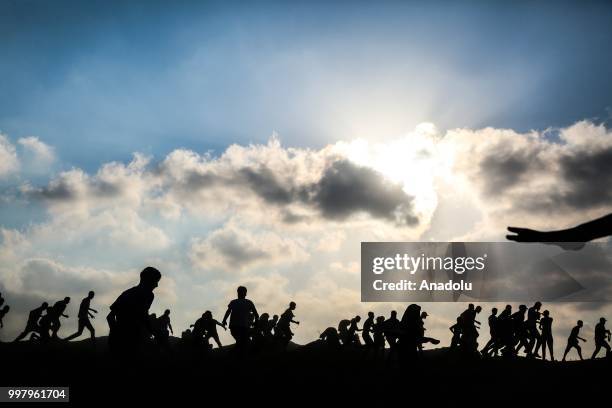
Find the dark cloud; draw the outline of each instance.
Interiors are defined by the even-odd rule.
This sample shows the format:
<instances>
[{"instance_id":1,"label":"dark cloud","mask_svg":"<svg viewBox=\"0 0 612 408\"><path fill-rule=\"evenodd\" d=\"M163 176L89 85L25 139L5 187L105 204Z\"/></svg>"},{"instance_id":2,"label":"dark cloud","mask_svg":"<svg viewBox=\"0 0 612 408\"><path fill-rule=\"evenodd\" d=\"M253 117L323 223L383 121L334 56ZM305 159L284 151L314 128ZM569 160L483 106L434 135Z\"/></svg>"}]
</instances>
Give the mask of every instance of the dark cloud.
<instances>
[{"instance_id":1,"label":"dark cloud","mask_svg":"<svg viewBox=\"0 0 612 408\"><path fill-rule=\"evenodd\" d=\"M392 183L384 179L382 175L370 168L358 166L347 160L340 160L335 162L327 169L318 183L311 187L311 199L325 217L331 219L342 220L356 213L365 212L375 217L389 220L408 225L415 225L418 221L413 212L413 197L405 193L400 185Z\"/></svg>"},{"instance_id":2,"label":"dark cloud","mask_svg":"<svg viewBox=\"0 0 612 408\"><path fill-rule=\"evenodd\" d=\"M263 250L240 239L238 235L230 231L224 231L224 233L213 236L210 242L211 248L219 252L224 258L232 263L239 268L245 265L250 264L255 261L266 259L271 257L271 255Z\"/></svg>"},{"instance_id":3,"label":"dark cloud","mask_svg":"<svg viewBox=\"0 0 612 408\"><path fill-rule=\"evenodd\" d=\"M239 170L239 174L244 178L245 182L250 188L256 194L267 202L274 204L287 204L295 199L295 193L281 184L275 174L266 167L261 165L258 169L246 168Z\"/></svg>"},{"instance_id":4,"label":"dark cloud","mask_svg":"<svg viewBox=\"0 0 612 408\"><path fill-rule=\"evenodd\" d=\"M538 151L518 150L514 150L509 146L505 144L501 144L487 151L479 163L479 169L478 176L481 181L485 193L494 196L503 192L520 184L524 177L529 177L530 173L540 171L544 166L538 155Z\"/></svg>"},{"instance_id":5,"label":"dark cloud","mask_svg":"<svg viewBox=\"0 0 612 408\"><path fill-rule=\"evenodd\" d=\"M555 200L566 206L577 209L589 209L612 204L612 153L612 146L603 150L595 151L588 150L579 152L573 155L566 155L562 157L559 163L561 171L560 177L565 183L568 188L566 192L556 195Z\"/></svg>"}]
</instances>

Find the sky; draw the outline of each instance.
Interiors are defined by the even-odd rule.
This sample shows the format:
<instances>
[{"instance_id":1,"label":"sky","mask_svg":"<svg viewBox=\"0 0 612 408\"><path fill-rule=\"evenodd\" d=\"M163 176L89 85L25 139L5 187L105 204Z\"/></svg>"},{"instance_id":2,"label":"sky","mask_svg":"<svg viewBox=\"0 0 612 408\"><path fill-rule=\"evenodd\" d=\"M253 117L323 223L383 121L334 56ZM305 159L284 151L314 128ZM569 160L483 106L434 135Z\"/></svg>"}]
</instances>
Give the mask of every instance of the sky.
<instances>
[{"instance_id":1,"label":"sky","mask_svg":"<svg viewBox=\"0 0 612 408\"><path fill-rule=\"evenodd\" d=\"M22 317L41 302L73 296L73 313L87 291L95 288L100 311L136 279L138 271L151 263L164 273L153 309L172 308L175 327L180 331L209 308L219 318L238 284L246 284L258 308L279 315L291 299L298 303L296 314L304 323L296 332L296 340L304 344L341 319L372 309L381 314L404 305L359 303L359 242L370 240L503 240L506 226L519 223L540 228L560 228L611 212L609 191L612 157L612 57L607 50L612 42L612 5L608 2L279 2L89 2L0 0L0 289L13 309L0 333L4 341L19 331ZM579 315L594 321L609 305L568 303L550 306L562 338ZM441 338L464 304L428 304L430 330ZM97 319L98 332L105 333L104 319ZM62 330L74 328L74 318Z\"/></svg>"}]
</instances>

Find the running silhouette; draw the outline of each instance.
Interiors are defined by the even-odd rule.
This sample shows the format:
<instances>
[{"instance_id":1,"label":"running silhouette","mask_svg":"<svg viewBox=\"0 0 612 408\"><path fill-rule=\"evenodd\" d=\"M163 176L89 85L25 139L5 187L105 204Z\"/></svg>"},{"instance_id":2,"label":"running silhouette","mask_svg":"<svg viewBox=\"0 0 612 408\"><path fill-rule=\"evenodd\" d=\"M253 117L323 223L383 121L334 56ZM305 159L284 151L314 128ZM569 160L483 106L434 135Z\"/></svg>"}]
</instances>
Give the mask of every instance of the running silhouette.
<instances>
[{"instance_id":1,"label":"running silhouette","mask_svg":"<svg viewBox=\"0 0 612 408\"><path fill-rule=\"evenodd\" d=\"M205 332L205 336L204 340L207 345L210 339L213 339L219 348L223 347L222 346L217 330L217 326L220 326L227 330L224 324L220 323L214 319L210 311L206 311L203 315L203 323Z\"/></svg>"},{"instance_id":2,"label":"running silhouette","mask_svg":"<svg viewBox=\"0 0 612 408\"><path fill-rule=\"evenodd\" d=\"M511 241L520 242L554 243L565 249L580 249L584 245L573 245L570 243L582 243L591 241L600 238L612 235L612 213L599 218L585 223L572 228L562 230L546 231L545 232L521 227L508 227L508 230L516 235L507 235L506 238Z\"/></svg>"},{"instance_id":3,"label":"running silhouette","mask_svg":"<svg viewBox=\"0 0 612 408\"><path fill-rule=\"evenodd\" d=\"M69 318L69 316L64 313L67 306L70 301L70 297L65 297L64 299L59 301L55 303L51 309L47 311L48 320L46 320L45 325L46 328L50 328L52 333L51 337L54 339L58 339L58 332L61 326L60 317Z\"/></svg>"},{"instance_id":4,"label":"running silhouette","mask_svg":"<svg viewBox=\"0 0 612 408\"><path fill-rule=\"evenodd\" d=\"M139 284L123 292L110 307L110 313L106 316L109 327L109 346L114 353L126 357L131 353L139 351L150 337L152 330L148 314L149 309L154 299L153 291L158 285L162 275L156 268L148 266L140 274L140 280Z\"/></svg>"},{"instance_id":5,"label":"running silhouette","mask_svg":"<svg viewBox=\"0 0 612 408\"><path fill-rule=\"evenodd\" d=\"M581 349L578 339L586 343L586 339L579 336L580 329L582 328L583 324L583 320L578 320L576 326L572 329L569 337L568 338L567 344L562 361L565 361L567 355L572 348L576 348L579 356L580 360L583 360Z\"/></svg>"},{"instance_id":6,"label":"running silhouette","mask_svg":"<svg viewBox=\"0 0 612 408\"><path fill-rule=\"evenodd\" d=\"M39 321L41 318L43 312L47 311L48 307L48 302L43 302L41 306L30 311L27 319L26 327L22 333L18 335L18 337L13 341L17 342L25 338L28 334L33 333L39 335L41 329L39 325Z\"/></svg>"},{"instance_id":7,"label":"running silhouette","mask_svg":"<svg viewBox=\"0 0 612 408\"><path fill-rule=\"evenodd\" d=\"M368 312L368 317L365 321L363 325L362 332L362 338L366 347L370 348L375 344L372 338L371 333L373 333L374 320L375 316L373 312Z\"/></svg>"},{"instance_id":8,"label":"running silhouette","mask_svg":"<svg viewBox=\"0 0 612 408\"><path fill-rule=\"evenodd\" d=\"M290 325L292 323L299 325L299 321L295 321L293 312L296 308L296 303L292 301L287 309L281 315L276 326L275 332L275 336L283 341L285 345L293 338L294 334L291 330Z\"/></svg>"},{"instance_id":9,"label":"running silhouette","mask_svg":"<svg viewBox=\"0 0 612 408\"><path fill-rule=\"evenodd\" d=\"M236 350L245 351L249 344L250 339L249 334L251 323L259 318L256 308L252 301L246 298L247 292L247 288L243 286L239 286L237 289L237 299L232 300L229 304L226 312L222 321L222 325L225 326L229 317L230 320L229 326L231 334L235 340L236 344Z\"/></svg>"},{"instance_id":10,"label":"running silhouette","mask_svg":"<svg viewBox=\"0 0 612 408\"><path fill-rule=\"evenodd\" d=\"M492 352L496 357L498 354L500 342L497 324L498 316L497 318L498 309L494 307L491 311L491 314L488 318L489 329L490 335L490 339L482 350L480 354L488 355Z\"/></svg>"},{"instance_id":11,"label":"running silhouette","mask_svg":"<svg viewBox=\"0 0 612 408\"><path fill-rule=\"evenodd\" d=\"M611 352L609 343L611 335L611 331L605 328L606 319L601 316L599 323L595 327L594 338L596 347L592 355L591 359L595 359L602 347L607 351L605 357L609 357Z\"/></svg>"},{"instance_id":12,"label":"running silhouette","mask_svg":"<svg viewBox=\"0 0 612 408\"><path fill-rule=\"evenodd\" d=\"M542 304L538 301L532 307L528 309L527 315L526 328L526 334L529 341L526 353L528 357L539 357L538 351L541 345L541 336L537 328L537 324L539 323L540 319L540 309Z\"/></svg>"},{"instance_id":13,"label":"running silhouette","mask_svg":"<svg viewBox=\"0 0 612 408\"><path fill-rule=\"evenodd\" d=\"M90 307L91 301L95 295L94 291L90 291L87 296L82 300L79 308L78 317L78 331L64 339L67 341L69 341L82 335L85 328L87 328L90 333L91 340L95 342L95 330L91 323L90 318L93 319L95 318L92 312L97 314L97 310Z\"/></svg>"}]
</instances>

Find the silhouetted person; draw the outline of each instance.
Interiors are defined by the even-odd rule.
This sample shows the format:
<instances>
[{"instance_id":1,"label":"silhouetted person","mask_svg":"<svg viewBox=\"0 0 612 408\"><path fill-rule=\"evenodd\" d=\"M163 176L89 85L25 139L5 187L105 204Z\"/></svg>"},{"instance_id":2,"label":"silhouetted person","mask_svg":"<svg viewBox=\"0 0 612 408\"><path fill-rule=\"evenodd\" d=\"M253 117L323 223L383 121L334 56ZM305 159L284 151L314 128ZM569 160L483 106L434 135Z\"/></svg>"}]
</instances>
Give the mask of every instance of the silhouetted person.
<instances>
[{"instance_id":1,"label":"silhouetted person","mask_svg":"<svg viewBox=\"0 0 612 408\"><path fill-rule=\"evenodd\" d=\"M366 347L372 347L374 343L371 334L373 332L374 320L374 313L370 311L369 313L368 311L368 317L365 321L363 325L362 332L362 338Z\"/></svg>"},{"instance_id":2,"label":"silhouetted person","mask_svg":"<svg viewBox=\"0 0 612 408\"><path fill-rule=\"evenodd\" d=\"M502 354L506 356L511 356L514 352L514 338L512 316L512 305L506 305L503 311L499 315L497 321L497 325L499 333L500 341L501 342L500 346L503 347Z\"/></svg>"},{"instance_id":3,"label":"silhouetted person","mask_svg":"<svg viewBox=\"0 0 612 408\"><path fill-rule=\"evenodd\" d=\"M421 327L421 307L416 304L410 304L405 311L400 322L400 334L399 338L398 349L400 360L403 364L417 357L417 351L421 336L420 337Z\"/></svg>"},{"instance_id":4,"label":"silhouetted person","mask_svg":"<svg viewBox=\"0 0 612 408\"><path fill-rule=\"evenodd\" d=\"M373 339L374 345L373 345L377 355L380 350L384 355L385 341L384 331L385 329L385 320L384 316L378 316L372 330L373 332Z\"/></svg>"},{"instance_id":5,"label":"silhouetted person","mask_svg":"<svg viewBox=\"0 0 612 408\"><path fill-rule=\"evenodd\" d=\"M3 328L3 319L10 310L10 306L6 305L0 309L0 328Z\"/></svg>"},{"instance_id":6,"label":"silhouetted person","mask_svg":"<svg viewBox=\"0 0 612 408\"><path fill-rule=\"evenodd\" d=\"M592 355L591 359L595 359L596 356L603 347L606 351L606 357L610 357L610 346L606 340L610 341L611 331L605 328L606 319L601 316L599 323L595 326L595 330L594 337L596 347Z\"/></svg>"},{"instance_id":7,"label":"silhouetted person","mask_svg":"<svg viewBox=\"0 0 612 408\"><path fill-rule=\"evenodd\" d=\"M209 339L213 339L219 348L222 347L217 330L217 326L222 326L226 331L226 326L214 319L210 311L206 311L203 315L204 321L204 328L206 333L204 339L205 343L208 343Z\"/></svg>"},{"instance_id":8,"label":"silhouetted person","mask_svg":"<svg viewBox=\"0 0 612 408\"><path fill-rule=\"evenodd\" d=\"M527 309L526 305L520 305L518 311L512 314L511 318L512 322L512 328L514 335L514 339L513 344L517 347L513 350L513 354L517 354L523 346L527 350L529 343L525 321L525 316Z\"/></svg>"},{"instance_id":9,"label":"silhouetted person","mask_svg":"<svg viewBox=\"0 0 612 408\"><path fill-rule=\"evenodd\" d=\"M497 324L497 314L498 310L494 307L491 311L491 314L488 318L489 329L490 335L490 339L482 350L481 353L484 355L488 355L492 351L495 356L497 356L499 348L500 342Z\"/></svg>"},{"instance_id":10,"label":"silhouetted person","mask_svg":"<svg viewBox=\"0 0 612 408\"><path fill-rule=\"evenodd\" d=\"M529 343L527 349L527 355L531 357L539 357L538 351L541 345L541 336L537 328L537 325L540 319L540 314L541 302L537 301L532 307L528 309L527 315L526 328L526 334L529 340Z\"/></svg>"},{"instance_id":11,"label":"silhouetted person","mask_svg":"<svg viewBox=\"0 0 612 408\"><path fill-rule=\"evenodd\" d=\"M268 330L271 335L274 335L276 331L276 327L279 319L279 316L277 315L273 315L272 319L269 322L269 328Z\"/></svg>"},{"instance_id":12,"label":"silhouetted person","mask_svg":"<svg viewBox=\"0 0 612 408\"><path fill-rule=\"evenodd\" d=\"M31 332L39 333L40 327L38 323L42 315L42 313L48 309L48 302L43 302L41 306L30 311L28 317L27 324L26 322L26 327L22 333L14 340L16 342L21 340L27 336Z\"/></svg>"},{"instance_id":13,"label":"silhouetted person","mask_svg":"<svg viewBox=\"0 0 612 408\"><path fill-rule=\"evenodd\" d=\"M426 329L424 326L424 322L428 315L427 312L422 312L419 319L418 324L418 334L417 347L421 352L423 349L423 344L428 343L439 344L439 340L434 338L426 337L425 334Z\"/></svg>"},{"instance_id":14,"label":"silhouetted person","mask_svg":"<svg viewBox=\"0 0 612 408\"><path fill-rule=\"evenodd\" d=\"M48 309L47 313L50 317L49 324L52 334L52 338L56 339L58 336L58 332L61 326L60 317L68 318L69 316L64 313L67 306L70 301L70 297L65 297L64 299L59 301L54 304L50 311Z\"/></svg>"},{"instance_id":15,"label":"silhouetted person","mask_svg":"<svg viewBox=\"0 0 612 408\"><path fill-rule=\"evenodd\" d=\"M451 349L455 349L459 347L461 343L461 334L462 336L461 326L462 326L460 317L458 317L455 324L450 327L449 329L453 335L451 341L450 347Z\"/></svg>"},{"instance_id":16,"label":"silhouetted person","mask_svg":"<svg viewBox=\"0 0 612 408\"><path fill-rule=\"evenodd\" d=\"M158 342L163 348L168 349L169 347L169 337L171 333L173 336L173 330L170 319L170 310L166 309L162 315L156 319L156 326L155 328L157 333L156 338Z\"/></svg>"},{"instance_id":17,"label":"silhouetted person","mask_svg":"<svg viewBox=\"0 0 612 408\"><path fill-rule=\"evenodd\" d=\"M568 338L567 344L562 361L565 361L568 353L572 348L576 348L581 361L583 359L581 351L578 339L584 342L587 340L579 336L580 329L582 328L583 324L582 320L578 320L576 326L572 329L569 337Z\"/></svg>"},{"instance_id":18,"label":"silhouetted person","mask_svg":"<svg viewBox=\"0 0 612 408\"><path fill-rule=\"evenodd\" d=\"M152 267L146 267L140 274L140 280L139 284L123 292L110 307L110 312L107 317L107 321L109 325L109 346L114 352L123 353L135 352L142 348L150 337L152 330L149 318L149 309L154 299L153 291L158 285L161 278L161 273L156 269Z\"/></svg>"},{"instance_id":19,"label":"silhouetted person","mask_svg":"<svg viewBox=\"0 0 612 408\"><path fill-rule=\"evenodd\" d=\"M92 290L88 294L88 296L83 299L80 305L78 315L78 331L64 339L67 341L79 337L83 332L86 327L90 333L91 340L95 342L95 330L91 323L89 319L93 319L96 317L90 312L96 313L98 312L90 307L91 300L94 298L95 294Z\"/></svg>"},{"instance_id":20,"label":"silhouetted person","mask_svg":"<svg viewBox=\"0 0 612 408\"><path fill-rule=\"evenodd\" d=\"M554 361L553 343L552 326L553 318L551 318L548 310L545 310L542 314L540 321L541 334L542 350L542 359L545 360L546 358L546 352L547 346L550 353L551 361Z\"/></svg>"},{"instance_id":21,"label":"silhouetted person","mask_svg":"<svg viewBox=\"0 0 612 408\"><path fill-rule=\"evenodd\" d=\"M207 314L206 312L201 315L201 317L196 320L194 324L189 327L193 328L191 335L196 345L200 345L204 344L204 337L206 333L206 322Z\"/></svg>"},{"instance_id":22,"label":"silhouetted person","mask_svg":"<svg viewBox=\"0 0 612 408\"><path fill-rule=\"evenodd\" d=\"M329 327L321 333L320 338L322 341L326 342L327 345L333 348L338 348L340 345L340 337L336 328L333 327Z\"/></svg>"},{"instance_id":23,"label":"silhouetted person","mask_svg":"<svg viewBox=\"0 0 612 408\"><path fill-rule=\"evenodd\" d=\"M228 305L228 308L223 318L222 325L225 326L229 317L230 319L229 327L231 333L235 340L237 349L244 350L249 342L249 331L253 317L257 320L258 316L257 310L252 302L246 298L247 292L247 288L243 286L237 287L237 299L232 300Z\"/></svg>"},{"instance_id":24,"label":"silhouetted person","mask_svg":"<svg viewBox=\"0 0 612 408\"><path fill-rule=\"evenodd\" d=\"M476 320L476 316L480 313L482 309L479 305L475 308L473 304L469 304L467 309L460 315L462 336L461 339L461 348L466 352L471 353L477 351L478 344L476 339L479 335L476 325L480 326L480 322Z\"/></svg>"},{"instance_id":25,"label":"silhouetted person","mask_svg":"<svg viewBox=\"0 0 612 408\"><path fill-rule=\"evenodd\" d=\"M353 344L360 345L359 336L358 338L357 332L361 331L363 330L358 328L358 323L360 322L361 318L360 316L356 316L352 319L351 319L347 334L348 343L346 344Z\"/></svg>"},{"instance_id":26,"label":"silhouetted person","mask_svg":"<svg viewBox=\"0 0 612 408\"><path fill-rule=\"evenodd\" d=\"M391 311L390 317L384 321L384 335L389 345L390 349L390 354L394 352L397 340L399 336L400 328L400 322L397 316L397 311Z\"/></svg>"},{"instance_id":27,"label":"silhouetted person","mask_svg":"<svg viewBox=\"0 0 612 408\"><path fill-rule=\"evenodd\" d=\"M294 311L296 307L296 303L292 301L287 309L281 315L276 326L275 332L275 336L281 339L287 344L292 338L294 334L291 330L290 325L292 323L299 325L299 321L294 320Z\"/></svg>"},{"instance_id":28,"label":"silhouetted person","mask_svg":"<svg viewBox=\"0 0 612 408\"><path fill-rule=\"evenodd\" d=\"M517 235L507 235L506 238L513 241L520 242L556 243L565 249L579 249L584 245L573 245L570 243L582 243L612 235L612 213L605 216L569 229L543 232L526 228L514 227L508 227L508 230Z\"/></svg>"}]
</instances>

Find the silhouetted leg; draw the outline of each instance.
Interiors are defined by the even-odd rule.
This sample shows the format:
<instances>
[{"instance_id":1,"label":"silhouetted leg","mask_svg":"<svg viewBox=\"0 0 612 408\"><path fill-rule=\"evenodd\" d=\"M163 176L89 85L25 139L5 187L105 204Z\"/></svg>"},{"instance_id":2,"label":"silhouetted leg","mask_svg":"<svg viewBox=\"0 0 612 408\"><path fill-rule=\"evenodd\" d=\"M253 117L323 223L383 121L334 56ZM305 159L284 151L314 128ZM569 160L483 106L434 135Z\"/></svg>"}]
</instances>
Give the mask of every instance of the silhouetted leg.
<instances>
[{"instance_id":1,"label":"silhouetted leg","mask_svg":"<svg viewBox=\"0 0 612 408\"><path fill-rule=\"evenodd\" d=\"M571 343L570 345L569 343L566 347L565 352L564 350L564 355L562 359L562 361L565 361L566 359L567 354L568 354L572 347Z\"/></svg>"},{"instance_id":2,"label":"silhouetted leg","mask_svg":"<svg viewBox=\"0 0 612 408\"><path fill-rule=\"evenodd\" d=\"M577 345L578 346L575 346L578 352L580 359L581 360L583 360L583 357L581 351L581 347Z\"/></svg>"},{"instance_id":3,"label":"silhouetted leg","mask_svg":"<svg viewBox=\"0 0 612 408\"><path fill-rule=\"evenodd\" d=\"M25 338L30 332L34 331L34 329L32 328L27 327L14 341L15 342L17 342Z\"/></svg>"},{"instance_id":4,"label":"silhouetted leg","mask_svg":"<svg viewBox=\"0 0 612 408\"><path fill-rule=\"evenodd\" d=\"M83 322L79 321L78 326L78 331L73 334L64 339L64 340L69 341L82 335L84 328Z\"/></svg>"}]
</instances>

